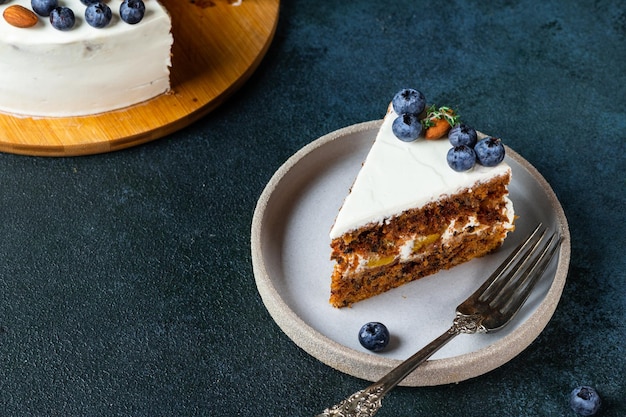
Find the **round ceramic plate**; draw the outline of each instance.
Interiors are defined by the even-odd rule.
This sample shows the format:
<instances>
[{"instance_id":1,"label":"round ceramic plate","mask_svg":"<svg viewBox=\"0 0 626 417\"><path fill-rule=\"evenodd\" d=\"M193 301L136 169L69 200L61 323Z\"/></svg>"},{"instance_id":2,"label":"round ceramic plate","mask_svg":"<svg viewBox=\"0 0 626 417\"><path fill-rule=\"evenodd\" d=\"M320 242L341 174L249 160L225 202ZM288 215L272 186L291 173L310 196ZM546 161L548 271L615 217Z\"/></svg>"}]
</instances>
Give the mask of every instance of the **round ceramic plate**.
<instances>
[{"instance_id":1,"label":"round ceramic plate","mask_svg":"<svg viewBox=\"0 0 626 417\"><path fill-rule=\"evenodd\" d=\"M540 222L561 232L563 239L559 252L524 306L513 322L499 332L458 336L410 375L402 384L409 386L423 386L453 383L481 375L506 363L527 347L545 327L555 310L565 285L570 255L570 235L564 212L550 186L534 167L508 147L506 161L514 172L509 192L517 213L516 229L495 253L405 285L343 309L334 308L328 303L331 271L329 230L340 207L372 144L381 121L372 121L351 126L331 133L309 144L295 154L275 173L259 199L254 215L251 234L252 259L257 286L266 307L280 328L301 348L329 366L359 378L375 381L451 326L456 306L472 293L523 238ZM371 353L360 346L357 336L361 326L368 321L381 321L389 328L392 338L384 353Z\"/></svg>"}]
</instances>

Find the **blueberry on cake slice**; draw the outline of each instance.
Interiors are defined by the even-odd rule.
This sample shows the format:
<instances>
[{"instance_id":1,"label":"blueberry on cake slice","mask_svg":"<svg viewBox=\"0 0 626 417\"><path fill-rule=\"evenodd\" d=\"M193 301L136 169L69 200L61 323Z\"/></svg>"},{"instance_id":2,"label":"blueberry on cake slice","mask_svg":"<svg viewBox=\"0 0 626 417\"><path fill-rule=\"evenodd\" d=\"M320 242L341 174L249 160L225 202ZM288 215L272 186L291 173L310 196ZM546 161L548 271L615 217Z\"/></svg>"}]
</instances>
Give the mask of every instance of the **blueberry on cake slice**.
<instances>
[{"instance_id":1,"label":"blueberry on cake slice","mask_svg":"<svg viewBox=\"0 0 626 417\"><path fill-rule=\"evenodd\" d=\"M423 94L415 89L403 89L393 99L372 146L337 216L330 232L331 244L331 258L335 263L331 281L330 303L336 307L345 307L422 277L444 270L489 253L501 245L509 232L514 229L514 208L508 196L511 168L504 162L505 150L500 139L479 134L471 127L460 123L453 109L446 107L426 106Z\"/></svg>"}]
</instances>

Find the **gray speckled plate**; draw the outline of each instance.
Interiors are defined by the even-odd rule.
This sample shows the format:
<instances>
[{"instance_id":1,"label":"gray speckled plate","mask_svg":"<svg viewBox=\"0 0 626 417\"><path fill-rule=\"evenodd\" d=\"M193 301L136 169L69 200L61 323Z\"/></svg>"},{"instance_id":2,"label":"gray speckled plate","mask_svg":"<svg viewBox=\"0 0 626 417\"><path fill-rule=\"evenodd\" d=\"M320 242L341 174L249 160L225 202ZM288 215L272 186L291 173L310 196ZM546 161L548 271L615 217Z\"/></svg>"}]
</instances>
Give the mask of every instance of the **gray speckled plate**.
<instances>
[{"instance_id":1,"label":"gray speckled plate","mask_svg":"<svg viewBox=\"0 0 626 417\"><path fill-rule=\"evenodd\" d=\"M373 141L381 121L371 121L344 128L324 136L301 149L277 170L260 197L254 215L251 233L252 260L257 287L267 309L280 328L301 348L329 366L359 378L375 381L413 353L448 329L454 316L455 307L480 285L521 239L539 222L561 231L563 240L560 252L522 310L510 325L495 334L459 335L409 376L401 385L422 386L452 383L478 376L506 363L526 348L546 326L556 308L565 284L570 258L570 235L563 209L549 185L534 167L508 147L506 160L514 171L510 191L518 217L515 230L497 252L454 268L416 281L347 308L335 309L328 302L331 270L329 229ZM392 335L391 342L384 353L374 354L362 348L357 339L358 329L369 320L386 323Z\"/></svg>"}]
</instances>

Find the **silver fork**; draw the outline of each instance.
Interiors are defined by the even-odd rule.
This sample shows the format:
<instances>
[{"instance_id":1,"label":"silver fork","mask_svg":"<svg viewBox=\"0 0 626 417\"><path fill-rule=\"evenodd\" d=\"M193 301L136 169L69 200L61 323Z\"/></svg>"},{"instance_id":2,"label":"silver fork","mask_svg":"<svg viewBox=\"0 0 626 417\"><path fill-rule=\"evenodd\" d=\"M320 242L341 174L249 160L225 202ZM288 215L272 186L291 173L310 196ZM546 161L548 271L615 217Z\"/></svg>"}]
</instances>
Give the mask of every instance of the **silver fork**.
<instances>
[{"instance_id":1,"label":"silver fork","mask_svg":"<svg viewBox=\"0 0 626 417\"><path fill-rule=\"evenodd\" d=\"M507 258L481 286L467 299L458 306L452 326L440 336L370 386L353 394L341 402L327 409L315 417L372 417L382 406L382 398L421 364L457 335L464 333L468 334L492 332L499 330L509 323L525 302L536 284L540 279L560 245L561 237L555 232L546 238L547 231L540 224Z\"/></svg>"}]
</instances>

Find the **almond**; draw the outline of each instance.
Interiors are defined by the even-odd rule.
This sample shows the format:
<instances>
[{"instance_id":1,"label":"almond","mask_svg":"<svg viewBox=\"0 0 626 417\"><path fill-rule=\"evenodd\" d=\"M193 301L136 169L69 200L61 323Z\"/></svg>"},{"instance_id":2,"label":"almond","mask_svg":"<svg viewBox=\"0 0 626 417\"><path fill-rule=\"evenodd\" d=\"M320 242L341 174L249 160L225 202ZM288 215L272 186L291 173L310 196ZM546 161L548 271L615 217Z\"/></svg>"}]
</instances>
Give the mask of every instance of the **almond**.
<instances>
[{"instance_id":1,"label":"almond","mask_svg":"<svg viewBox=\"0 0 626 417\"><path fill-rule=\"evenodd\" d=\"M431 119L431 125L425 131L424 135L426 139L433 140L438 139L442 137L450 130L451 126L445 119L438 119L434 118L436 119Z\"/></svg>"},{"instance_id":2,"label":"almond","mask_svg":"<svg viewBox=\"0 0 626 417\"><path fill-rule=\"evenodd\" d=\"M18 5L13 5L6 8L3 13L3 16L6 21L13 26L21 28L26 28L31 27L37 24L38 18L36 14L32 11L22 6Z\"/></svg>"}]
</instances>

